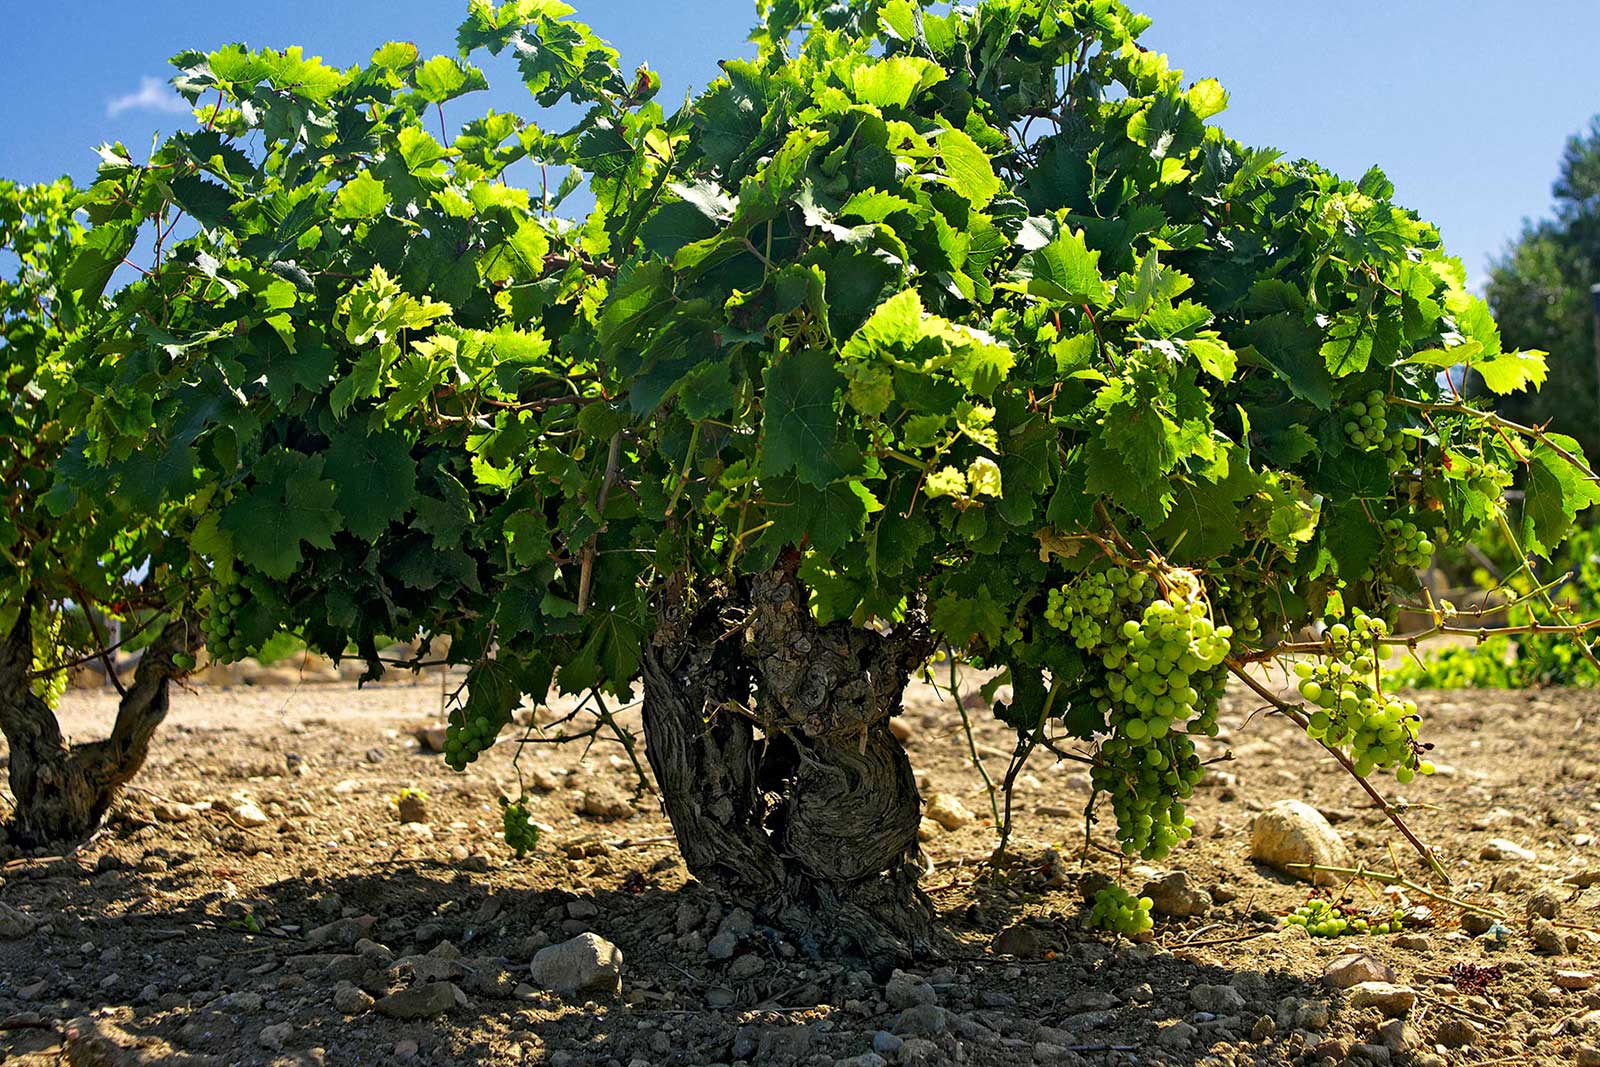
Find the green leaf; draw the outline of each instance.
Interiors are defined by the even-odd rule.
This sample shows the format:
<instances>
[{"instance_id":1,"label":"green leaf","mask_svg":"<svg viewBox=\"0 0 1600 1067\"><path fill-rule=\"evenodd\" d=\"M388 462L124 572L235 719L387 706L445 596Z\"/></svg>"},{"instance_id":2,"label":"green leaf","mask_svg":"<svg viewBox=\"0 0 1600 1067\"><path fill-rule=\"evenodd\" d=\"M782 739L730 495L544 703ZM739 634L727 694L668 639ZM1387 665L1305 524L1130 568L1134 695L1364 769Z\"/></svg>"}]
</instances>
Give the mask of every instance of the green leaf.
<instances>
[{"instance_id":1,"label":"green leaf","mask_svg":"<svg viewBox=\"0 0 1600 1067\"><path fill-rule=\"evenodd\" d=\"M114 222L94 227L80 242L77 253L62 278L61 283L67 290L78 293L82 300L98 299L113 274L132 250L137 240L137 227L127 222Z\"/></svg>"},{"instance_id":2,"label":"green leaf","mask_svg":"<svg viewBox=\"0 0 1600 1067\"><path fill-rule=\"evenodd\" d=\"M937 144L952 188L980 210L988 205L1001 188L1001 183L995 174L987 154L964 131L952 128L940 133Z\"/></svg>"},{"instance_id":3,"label":"green leaf","mask_svg":"<svg viewBox=\"0 0 1600 1067\"><path fill-rule=\"evenodd\" d=\"M1001 645L1002 635L1009 622L1005 609L994 600L988 586L980 586L976 596L953 591L934 600L929 609L929 621L934 630L958 647L970 644L976 638L980 638L989 646Z\"/></svg>"},{"instance_id":4,"label":"green leaf","mask_svg":"<svg viewBox=\"0 0 1600 1067\"><path fill-rule=\"evenodd\" d=\"M224 186L215 182L206 181L197 175L190 174L174 179L169 183L177 204L207 228L216 229L229 227L233 220L230 209L238 202L238 198Z\"/></svg>"},{"instance_id":5,"label":"green leaf","mask_svg":"<svg viewBox=\"0 0 1600 1067\"><path fill-rule=\"evenodd\" d=\"M239 559L277 580L287 579L302 560L301 544L324 549L333 548L332 535L341 528L340 514L335 505L338 492L334 484L322 477L324 458L319 455L312 457L277 446L263 456L253 467L254 484L240 493L223 511L222 528L232 536Z\"/></svg>"},{"instance_id":6,"label":"green leaf","mask_svg":"<svg viewBox=\"0 0 1600 1067\"><path fill-rule=\"evenodd\" d=\"M879 107L906 107L914 94L943 80L946 76L942 68L932 61L918 57L897 56L862 64L853 72L851 89L857 102Z\"/></svg>"},{"instance_id":7,"label":"green leaf","mask_svg":"<svg viewBox=\"0 0 1600 1067\"><path fill-rule=\"evenodd\" d=\"M398 138L399 151L407 169L411 174L421 176L433 173L450 153L427 132L415 126L405 126L399 131Z\"/></svg>"},{"instance_id":8,"label":"green leaf","mask_svg":"<svg viewBox=\"0 0 1600 1067\"><path fill-rule=\"evenodd\" d=\"M413 76L413 81L420 95L430 103L440 104L470 92L488 89L488 84L482 72L475 67L462 64L448 56L438 55L417 67Z\"/></svg>"},{"instance_id":9,"label":"green leaf","mask_svg":"<svg viewBox=\"0 0 1600 1067\"><path fill-rule=\"evenodd\" d=\"M1287 313L1282 313L1255 320L1241 332L1253 353L1283 381L1294 395L1325 411L1331 408L1333 396L1332 381L1320 352L1315 334L1299 318Z\"/></svg>"},{"instance_id":10,"label":"green leaf","mask_svg":"<svg viewBox=\"0 0 1600 1067\"><path fill-rule=\"evenodd\" d=\"M803 485L795 478L782 478L763 494L764 511L773 524L762 536L763 543L777 549L805 544L825 558L830 557L863 534L870 515L882 509L881 505L861 482L847 480L835 482L819 490Z\"/></svg>"},{"instance_id":11,"label":"green leaf","mask_svg":"<svg viewBox=\"0 0 1600 1067\"><path fill-rule=\"evenodd\" d=\"M1548 433L1548 440L1555 448L1543 442L1537 444L1529 457L1523 509L1525 545L1528 549L1548 559L1570 532L1580 512L1600 503L1600 487L1558 452L1557 447L1574 457L1582 457L1581 449L1576 441L1562 434Z\"/></svg>"},{"instance_id":12,"label":"green leaf","mask_svg":"<svg viewBox=\"0 0 1600 1067\"><path fill-rule=\"evenodd\" d=\"M1083 231L1063 230L1044 246L1026 254L1010 277L1011 281L1000 286L1049 300L1102 307L1109 302L1109 293L1098 269L1100 252L1088 250Z\"/></svg>"},{"instance_id":13,"label":"green leaf","mask_svg":"<svg viewBox=\"0 0 1600 1067\"><path fill-rule=\"evenodd\" d=\"M1169 553L1175 562L1205 561L1219 557L1242 544L1245 537L1241 503L1259 491L1259 479L1249 466L1241 452L1235 450L1231 457L1227 476L1216 482L1200 479L1186 479L1175 488L1172 510L1166 520L1155 532L1161 543L1170 546Z\"/></svg>"},{"instance_id":14,"label":"green leaf","mask_svg":"<svg viewBox=\"0 0 1600 1067\"><path fill-rule=\"evenodd\" d=\"M1186 341L1185 346L1201 368L1219 381L1225 383L1231 380L1237 368L1237 355L1218 335L1209 334Z\"/></svg>"},{"instance_id":15,"label":"green leaf","mask_svg":"<svg viewBox=\"0 0 1600 1067\"><path fill-rule=\"evenodd\" d=\"M1373 350L1373 336L1365 316L1352 313L1343 313L1334 320L1320 349L1320 353L1330 374L1336 379L1360 373L1367 369Z\"/></svg>"},{"instance_id":16,"label":"green leaf","mask_svg":"<svg viewBox=\"0 0 1600 1067\"><path fill-rule=\"evenodd\" d=\"M417 61L419 53L416 45L409 42L388 42L375 50L371 58L371 64L394 72L411 66Z\"/></svg>"},{"instance_id":17,"label":"green leaf","mask_svg":"<svg viewBox=\"0 0 1600 1067\"><path fill-rule=\"evenodd\" d=\"M1491 360L1476 360L1471 363L1472 369L1478 373L1488 388L1497 395L1504 395L1532 388L1537 390L1545 384L1548 373L1547 353L1536 349L1503 353Z\"/></svg>"},{"instance_id":18,"label":"green leaf","mask_svg":"<svg viewBox=\"0 0 1600 1067\"><path fill-rule=\"evenodd\" d=\"M1380 557L1383 546L1382 527L1373 521L1367 508L1356 500L1339 506L1323 525L1322 534L1323 548L1335 562L1338 574L1346 578L1362 575Z\"/></svg>"},{"instance_id":19,"label":"green leaf","mask_svg":"<svg viewBox=\"0 0 1600 1067\"><path fill-rule=\"evenodd\" d=\"M696 421L720 416L732 409L736 396L729 363L723 359L701 364L684 377L676 388L680 406L686 417Z\"/></svg>"},{"instance_id":20,"label":"green leaf","mask_svg":"<svg viewBox=\"0 0 1600 1067\"><path fill-rule=\"evenodd\" d=\"M409 511L415 498L417 467L406 439L395 430L368 434L356 427L338 434L328 447L326 472L337 488L337 504L347 530L363 540L374 541L395 521Z\"/></svg>"},{"instance_id":21,"label":"green leaf","mask_svg":"<svg viewBox=\"0 0 1600 1067\"><path fill-rule=\"evenodd\" d=\"M762 421L762 471L770 475L795 471L804 483L821 488L845 473L834 454L839 418L835 397L844 382L827 350L805 349L777 360L766 371Z\"/></svg>"},{"instance_id":22,"label":"green leaf","mask_svg":"<svg viewBox=\"0 0 1600 1067\"><path fill-rule=\"evenodd\" d=\"M1277 546L1291 560L1297 556L1299 548L1314 536L1320 517L1321 500L1306 490L1298 478L1293 475L1268 472L1264 477L1268 508L1266 531L1268 541Z\"/></svg>"},{"instance_id":23,"label":"green leaf","mask_svg":"<svg viewBox=\"0 0 1600 1067\"><path fill-rule=\"evenodd\" d=\"M1196 82L1184 95L1189 106L1197 117L1202 120L1212 117L1226 109L1229 96L1221 84L1214 77Z\"/></svg>"},{"instance_id":24,"label":"green leaf","mask_svg":"<svg viewBox=\"0 0 1600 1067\"><path fill-rule=\"evenodd\" d=\"M341 187L335 195L331 212L332 218L357 220L376 217L383 214L389 203L389 195L383 183L368 171L362 171Z\"/></svg>"},{"instance_id":25,"label":"green leaf","mask_svg":"<svg viewBox=\"0 0 1600 1067\"><path fill-rule=\"evenodd\" d=\"M558 676L561 690L566 693L579 693L594 689L602 689L618 695L626 695L638 670L647 629L643 621L629 612L618 610L592 610L586 618L588 625L584 642L577 652L561 666Z\"/></svg>"}]
</instances>

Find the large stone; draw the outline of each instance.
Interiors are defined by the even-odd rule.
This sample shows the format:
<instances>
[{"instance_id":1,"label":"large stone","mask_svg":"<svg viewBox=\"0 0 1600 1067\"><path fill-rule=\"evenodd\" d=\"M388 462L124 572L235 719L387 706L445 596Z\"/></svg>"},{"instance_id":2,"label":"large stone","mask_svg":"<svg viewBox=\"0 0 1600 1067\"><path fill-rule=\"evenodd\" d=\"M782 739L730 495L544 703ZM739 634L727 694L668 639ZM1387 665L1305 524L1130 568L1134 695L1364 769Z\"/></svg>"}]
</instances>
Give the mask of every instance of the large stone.
<instances>
[{"instance_id":1,"label":"large stone","mask_svg":"<svg viewBox=\"0 0 1600 1067\"><path fill-rule=\"evenodd\" d=\"M376 917L371 915L363 915L354 917L345 917L307 931L306 940L314 945L335 945L347 947L366 937L376 922Z\"/></svg>"},{"instance_id":2,"label":"large stone","mask_svg":"<svg viewBox=\"0 0 1600 1067\"><path fill-rule=\"evenodd\" d=\"M1331 987L1337 989L1347 989L1364 982L1396 982L1396 975L1393 969L1366 953L1347 953L1332 960L1325 969L1324 980Z\"/></svg>"},{"instance_id":3,"label":"large stone","mask_svg":"<svg viewBox=\"0 0 1600 1067\"><path fill-rule=\"evenodd\" d=\"M1199 1034L1198 1029L1192 1025L1181 1021L1176 1021L1160 1029L1155 1037L1155 1041L1164 1047L1171 1049L1183 1049L1188 1048Z\"/></svg>"},{"instance_id":4,"label":"large stone","mask_svg":"<svg viewBox=\"0 0 1600 1067\"><path fill-rule=\"evenodd\" d=\"M1231 1014L1242 1010L1246 1004L1245 998L1237 989L1228 985L1219 985L1203 984L1192 987L1190 991L1190 1002L1196 1010L1219 1015Z\"/></svg>"},{"instance_id":5,"label":"large stone","mask_svg":"<svg viewBox=\"0 0 1600 1067\"><path fill-rule=\"evenodd\" d=\"M1466 1018L1448 1017L1439 1022L1435 1032L1435 1039L1437 1043L1449 1049L1458 1049L1468 1047L1477 1043L1479 1036L1478 1028Z\"/></svg>"},{"instance_id":6,"label":"large stone","mask_svg":"<svg viewBox=\"0 0 1600 1067\"><path fill-rule=\"evenodd\" d=\"M376 1010L386 1016L398 1019L412 1019L429 1018L442 1014L459 1005L463 1006L468 1002L465 994L450 982L432 982L400 990L376 1001Z\"/></svg>"},{"instance_id":7,"label":"large stone","mask_svg":"<svg viewBox=\"0 0 1600 1067\"><path fill-rule=\"evenodd\" d=\"M532 960L531 971L534 982L544 988L554 990L569 999L582 994L616 995L620 991L623 955L617 947L594 933L588 932L561 943L541 949Z\"/></svg>"},{"instance_id":8,"label":"large stone","mask_svg":"<svg viewBox=\"0 0 1600 1067\"><path fill-rule=\"evenodd\" d=\"M1273 804L1256 818L1252 832L1251 858L1302 879L1324 885L1339 884L1341 876L1323 871L1314 873L1299 865L1311 864L1320 867L1350 867L1352 860L1348 848L1324 816L1313 807L1298 800L1284 800Z\"/></svg>"},{"instance_id":9,"label":"large stone","mask_svg":"<svg viewBox=\"0 0 1600 1067\"><path fill-rule=\"evenodd\" d=\"M1187 871L1177 870L1150 880L1145 885L1140 895L1151 898L1153 911L1159 914L1181 918L1205 915L1213 904L1211 895L1203 889L1191 885Z\"/></svg>"},{"instance_id":10,"label":"large stone","mask_svg":"<svg viewBox=\"0 0 1600 1067\"><path fill-rule=\"evenodd\" d=\"M930 1036L943 1033L947 1027L947 1015L944 1009L936 1004L924 1003L909 1007L900 1012L893 1026L893 1031L900 1035L923 1035Z\"/></svg>"},{"instance_id":11,"label":"large stone","mask_svg":"<svg viewBox=\"0 0 1600 1067\"><path fill-rule=\"evenodd\" d=\"M288 1023L276 1023L263 1027L258 1034L258 1042L261 1046L273 1050L280 1050L293 1038L295 1031L293 1026Z\"/></svg>"},{"instance_id":12,"label":"large stone","mask_svg":"<svg viewBox=\"0 0 1600 1067\"><path fill-rule=\"evenodd\" d=\"M1417 992L1409 987L1381 981L1370 981L1357 984L1349 990L1349 1005L1354 1008L1375 1007L1392 1019L1404 1017L1416 1003Z\"/></svg>"},{"instance_id":13,"label":"large stone","mask_svg":"<svg viewBox=\"0 0 1600 1067\"><path fill-rule=\"evenodd\" d=\"M1021 923L1003 929L993 940L992 947L996 955L1011 956L1021 959L1040 959L1046 951L1043 935L1037 930Z\"/></svg>"},{"instance_id":14,"label":"large stone","mask_svg":"<svg viewBox=\"0 0 1600 1067\"><path fill-rule=\"evenodd\" d=\"M38 926L38 921L31 916L7 904L0 903L0 940L16 940L30 936Z\"/></svg>"},{"instance_id":15,"label":"large stone","mask_svg":"<svg viewBox=\"0 0 1600 1067\"><path fill-rule=\"evenodd\" d=\"M937 995L932 986L919 978L897 969L892 974L885 987L885 998L891 1007L898 1010L937 1001Z\"/></svg>"},{"instance_id":16,"label":"large stone","mask_svg":"<svg viewBox=\"0 0 1600 1067\"><path fill-rule=\"evenodd\" d=\"M335 988L332 999L335 1009L345 1016L354 1016L369 1010L374 1004L373 998L365 992L351 983L347 981L341 983Z\"/></svg>"},{"instance_id":17,"label":"large stone","mask_svg":"<svg viewBox=\"0 0 1600 1067\"><path fill-rule=\"evenodd\" d=\"M256 804L250 801L246 801L239 804L228 813L230 820L239 827L248 829L261 827L267 825L271 821L269 816Z\"/></svg>"},{"instance_id":18,"label":"large stone","mask_svg":"<svg viewBox=\"0 0 1600 1067\"><path fill-rule=\"evenodd\" d=\"M926 803L924 814L948 831L952 831L970 824L975 820L975 816L955 795L948 793L938 793L931 796Z\"/></svg>"}]
</instances>

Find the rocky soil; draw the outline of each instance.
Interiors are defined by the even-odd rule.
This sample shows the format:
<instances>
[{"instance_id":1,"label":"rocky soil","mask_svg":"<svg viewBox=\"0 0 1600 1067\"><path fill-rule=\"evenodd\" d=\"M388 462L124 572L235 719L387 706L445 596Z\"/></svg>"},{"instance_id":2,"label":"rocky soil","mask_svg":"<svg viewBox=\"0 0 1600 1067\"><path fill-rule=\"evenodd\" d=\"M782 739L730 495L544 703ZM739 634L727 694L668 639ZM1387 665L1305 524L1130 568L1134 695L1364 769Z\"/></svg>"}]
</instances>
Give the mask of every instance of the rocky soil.
<instances>
[{"instance_id":1,"label":"rocky soil","mask_svg":"<svg viewBox=\"0 0 1600 1067\"><path fill-rule=\"evenodd\" d=\"M101 836L68 856L15 856L0 869L0 1046L7 1064L532 1064L640 1067L720 1063L873 1067L882 1064L1600 1064L1600 784L1600 730L1591 693L1429 694L1425 704L1441 775L1388 791L1410 802L1405 819L1443 856L1453 885L1434 888L1467 907L1360 880L1315 887L1257 859L1369 865L1425 882L1423 865L1368 798L1302 737L1241 694L1230 699L1210 778L1191 806L1200 832L1163 868L1121 867L1101 826L1084 842L1088 778L1082 765L1040 754L1017 777L1017 827L1005 866L985 879L995 823L952 703L919 684L901 721L926 800L927 886L952 937L948 959L892 974L803 958L781 934L722 904L686 875L653 796L637 795L631 763L618 746L500 745L463 777L448 771L417 730L437 721L446 678L362 689L335 683L210 687L178 695L151 763ZM1152 941L1136 945L1085 929L1084 894L1111 876L1154 897L1160 914ZM1397 935L1313 938L1279 919L1314 896L1369 907L1417 909ZM521 780L544 832L540 851L520 861L499 840L499 795L518 792ZM74 734L103 730L115 707L105 694L72 692L64 714ZM977 750L998 779L1013 748L1004 728L975 722Z\"/></svg>"}]
</instances>

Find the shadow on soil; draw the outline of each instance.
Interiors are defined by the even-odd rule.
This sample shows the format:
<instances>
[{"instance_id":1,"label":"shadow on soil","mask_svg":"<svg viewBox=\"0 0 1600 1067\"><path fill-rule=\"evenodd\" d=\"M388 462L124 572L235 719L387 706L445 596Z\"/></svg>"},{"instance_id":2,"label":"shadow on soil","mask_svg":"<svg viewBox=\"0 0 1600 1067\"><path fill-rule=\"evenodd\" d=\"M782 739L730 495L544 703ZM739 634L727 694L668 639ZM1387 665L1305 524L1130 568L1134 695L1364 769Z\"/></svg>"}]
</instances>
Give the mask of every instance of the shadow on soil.
<instances>
[{"instance_id":1,"label":"shadow on soil","mask_svg":"<svg viewBox=\"0 0 1600 1067\"><path fill-rule=\"evenodd\" d=\"M320 1047L328 1064L386 1063L415 1041L419 1063L649 1064L830 1062L868 1052L877 1029L895 1029L896 1011L881 1003L885 991L860 964L799 959L776 932L755 926L731 961L711 959L704 946L726 913L697 883L669 893L642 872L622 891L576 894L562 888L490 890L479 874L446 864L406 859L361 876L324 879L311 869L245 897L223 888L178 906L146 891L152 882L127 870L84 871L67 862L6 883L0 898L50 922L24 940L0 942L0 1014L9 1014L0 1041L15 1063L50 1039L52 1021L99 1012L150 1046L107 1064L181 1063L180 1051L212 1057L212 1063L313 1064ZM1090 1062L1191 1063L1215 1043L1238 1044L1288 997L1316 1000L1319 992L1282 973L1231 971L1144 948L1086 942L1069 917L1032 925L1028 952L1053 958L1005 959L987 953L993 934L1009 926L1014 895L1001 890L990 903L941 915L963 955L915 969L936 987L947 1014L940 1056L951 1056L959 1038L966 1064L1027 1063L1036 1042L1065 1043ZM536 948L591 929L621 947L626 960L622 1001L585 1007L518 987ZM468 999L435 1017L396 1020L371 1009L347 1018L333 1000L346 982L375 997L430 981L452 981ZM1242 996L1213 992L1219 1015L1245 1016L1225 1028L1195 1014L1194 987L1221 985ZM217 874L215 857L184 863L153 882L161 890L194 885L197 864ZM1156 1043L1156 1031L1178 1019L1201 1027L1188 1049ZM1263 1063L1286 1061L1287 1049L1250 1046Z\"/></svg>"}]
</instances>

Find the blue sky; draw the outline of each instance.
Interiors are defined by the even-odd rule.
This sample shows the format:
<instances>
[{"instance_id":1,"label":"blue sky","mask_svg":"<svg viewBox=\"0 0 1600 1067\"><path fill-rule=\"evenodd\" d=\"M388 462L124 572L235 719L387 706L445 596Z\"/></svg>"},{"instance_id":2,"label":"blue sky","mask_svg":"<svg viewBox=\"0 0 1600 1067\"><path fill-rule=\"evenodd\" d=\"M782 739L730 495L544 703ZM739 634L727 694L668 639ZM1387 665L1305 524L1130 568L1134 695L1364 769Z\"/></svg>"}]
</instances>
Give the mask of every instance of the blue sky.
<instances>
[{"instance_id":1,"label":"blue sky","mask_svg":"<svg viewBox=\"0 0 1600 1067\"><path fill-rule=\"evenodd\" d=\"M1378 162L1396 183L1400 200L1440 224L1448 246L1465 260L1474 281L1527 217L1545 213L1556 162L1565 139L1600 111L1600 65L1592 61L1593 42L1600 40L1600 5L1590 0L1537 0L1517 7L1481 0L1346 0L1331 4L1297 0L1146 0L1141 8L1157 20L1145 40L1195 77L1218 76L1233 94L1221 121L1235 138L1319 160L1352 177ZM280 47L294 42L341 65L366 59L375 45L394 38L415 41L426 54L452 50L454 27L466 5L450 0L211 0L91 0L86 4L18 4L8 13L0 53L0 174L32 182L67 172L82 180L92 175L98 141L123 139L136 153L184 119L164 83L167 57L183 47L209 48L235 40ZM717 58L745 54L744 37L754 17L751 0L694 0L679 4L625 0L576 0L581 16L618 46L629 64L645 59L663 73L668 100L711 80ZM465 119L469 103L532 114L533 104L513 79L502 74L494 91L455 104Z\"/></svg>"}]
</instances>

